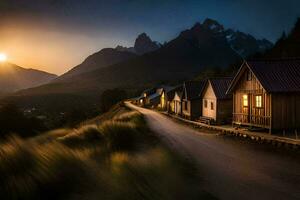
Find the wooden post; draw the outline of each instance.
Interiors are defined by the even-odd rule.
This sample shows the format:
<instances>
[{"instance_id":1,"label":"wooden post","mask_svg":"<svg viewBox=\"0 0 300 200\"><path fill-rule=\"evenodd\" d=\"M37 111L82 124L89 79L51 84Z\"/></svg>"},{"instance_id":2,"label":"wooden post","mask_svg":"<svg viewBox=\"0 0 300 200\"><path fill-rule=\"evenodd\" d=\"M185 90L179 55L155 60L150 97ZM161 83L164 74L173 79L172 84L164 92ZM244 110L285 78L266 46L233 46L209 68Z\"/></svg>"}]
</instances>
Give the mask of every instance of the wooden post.
<instances>
[{"instance_id":1,"label":"wooden post","mask_svg":"<svg viewBox=\"0 0 300 200\"><path fill-rule=\"evenodd\" d=\"M269 126L270 126L269 133L271 136L272 132L272 110L273 106L272 105L272 94L270 94L270 101L269 105L270 103L269 107L270 111L268 112L270 112L270 116L269 121L270 119Z\"/></svg>"},{"instance_id":2,"label":"wooden post","mask_svg":"<svg viewBox=\"0 0 300 200\"><path fill-rule=\"evenodd\" d=\"M296 139L298 139L297 130L296 128L295 130L295 135Z\"/></svg>"}]
</instances>

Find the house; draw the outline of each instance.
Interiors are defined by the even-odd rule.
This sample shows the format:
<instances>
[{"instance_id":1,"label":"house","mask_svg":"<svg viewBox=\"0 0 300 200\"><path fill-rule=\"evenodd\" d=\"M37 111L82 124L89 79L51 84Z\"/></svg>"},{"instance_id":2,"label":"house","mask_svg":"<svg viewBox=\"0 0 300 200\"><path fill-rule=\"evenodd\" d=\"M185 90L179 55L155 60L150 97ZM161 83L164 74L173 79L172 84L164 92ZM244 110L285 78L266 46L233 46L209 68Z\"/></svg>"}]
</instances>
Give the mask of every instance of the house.
<instances>
[{"instance_id":1,"label":"house","mask_svg":"<svg viewBox=\"0 0 300 200\"><path fill-rule=\"evenodd\" d=\"M202 112L201 121L208 123L224 124L229 122L230 123L231 122L232 114L232 95L228 94L226 94L226 92L231 82L232 78L213 78L215 79L210 79L206 82L204 90L202 94Z\"/></svg>"},{"instance_id":2,"label":"house","mask_svg":"<svg viewBox=\"0 0 300 200\"><path fill-rule=\"evenodd\" d=\"M160 103L160 99L163 89L162 87L153 87L155 88L148 89L142 92L141 96L139 98L139 104L142 106L153 107L153 108L158 106Z\"/></svg>"},{"instance_id":3,"label":"house","mask_svg":"<svg viewBox=\"0 0 300 200\"><path fill-rule=\"evenodd\" d=\"M181 86L168 87L164 87L162 90L160 104L160 108L169 112L170 112L174 113L175 106L174 97L176 92L178 91L182 91L182 86L180 85Z\"/></svg>"},{"instance_id":4,"label":"house","mask_svg":"<svg viewBox=\"0 0 300 200\"><path fill-rule=\"evenodd\" d=\"M146 97L146 106L153 107L151 108L157 107L160 103L160 98L161 94L160 90L157 90L156 92Z\"/></svg>"},{"instance_id":5,"label":"house","mask_svg":"<svg viewBox=\"0 0 300 200\"><path fill-rule=\"evenodd\" d=\"M141 94L140 96L132 98L130 100L133 104L137 105L141 105L143 101L143 97Z\"/></svg>"},{"instance_id":6,"label":"house","mask_svg":"<svg viewBox=\"0 0 300 200\"><path fill-rule=\"evenodd\" d=\"M169 99L170 94L174 88L175 87L168 86L164 86L161 88L161 92L160 101L159 108L163 110L168 110L169 104L170 97Z\"/></svg>"},{"instance_id":7,"label":"house","mask_svg":"<svg viewBox=\"0 0 300 200\"><path fill-rule=\"evenodd\" d=\"M206 81L185 81L183 85L182 104L182 116L189 119L193 120L198 118L201 116L202 112L202 101L201 97L206 83Z\"/></svg>"},{"instance_id":8,"label":"house","mask_svg":"<svg viewBox=\"0 0 300 200\"><path fill-rule=\"evenodd\" d=\"M182 96L183 92L181 87L181 90L176 91L173 99L174 105L174 110L173 112L177 115L182 115Z\"/></svg>"},{"instance_id":9,"label":"house","mask_svg":"<svg viewBox=\"0 0 300 200\"><path fill-rule=\"evenodd\" d=\"M235 124L244 125L269 129L270 134L272 130L294 130L300 128L300 60L296 59L292 60L253 61L245 62L243 63L228 89L227 93L233 94L233 123Z\"/></svg>"},{"instance_id":10,"label":"house","mask_svg":"<svg viewBox=\"0 0 300 200\"><path fill-rule=\"evenodd\" d=\"M142 106L147 106L151 104L152 97L153 97L152 95L156 93L156 88L149 88L151 89L147 89L143 91L140 97L138 97L139 105ZM151 97L151 101L150 99L149 97Z\"/></svg>"}]
</instances>

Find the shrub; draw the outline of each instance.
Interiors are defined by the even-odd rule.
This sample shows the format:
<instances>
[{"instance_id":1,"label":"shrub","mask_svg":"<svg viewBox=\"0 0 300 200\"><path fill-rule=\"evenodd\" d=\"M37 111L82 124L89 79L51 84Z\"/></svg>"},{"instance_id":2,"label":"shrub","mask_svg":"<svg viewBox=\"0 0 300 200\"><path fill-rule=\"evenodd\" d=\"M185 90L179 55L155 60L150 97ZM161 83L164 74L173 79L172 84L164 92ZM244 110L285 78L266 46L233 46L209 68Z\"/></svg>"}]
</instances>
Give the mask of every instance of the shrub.
<instances>
[{"instance_id":1,"label":"shrub","mask_svg":"<svg viewBox=\"0 0 300 200\"><path fill-rule=\"evenodd\" d=\"M138 145L138 141L140 138L140 133L135 129L135 125L131 123L117 122L113 121L109 121L104 123L99 127L99 131L102 133L106 140L107 148L113 151L117 151L132 150L136 149L137 145Z\"/></svg>"},{"instance_id":2,"label":"shrub","mask_svg":"<svg viewBox=\"0 0 300 200\"><path fill-rule=\"evenodd\" d=\"M26 142L16 137L13 137L5 144L0 147L0 193L2 199L63 199L68 197L72 194L79 194L85 192L88 187L92 187L96 183L95 174L88 159L88 155L84 156L80 156L75 152L56 142L51 143L44 145L39 145L35 143Z\"/></svg>"},{"instance_id":3,"label":"shrub","mask_svg":"<svg viewBox=\"0 0 300 200\"><path fill-rule=\"evenodd\" d=\"M62 137L59 137L58 140L62 141L64 144L75 147L77 146L89 145L93 144L98 143L98 144L104 140L104 136L103 135L99 130L98 126L94 125L86 125L72 131L68 134Z\"/></svg>"},{"instance_id":4,"label":"shrub","mask_svg":"<svg viewBox=\"0 0 300 200\"><path fill-rule=\"evenodd\" d=\"M12 137L0 146L0 194L1 199L94 199L128 200L151 199L199 199L198 184L195 180L195 173L191 165L167 149L160 143L152 143L154 137L148 130L141 114L135 112L127 113L99 125L86 125L76 129L64 129L48 132L45 136L41 136L28 140Z\"/></svg>"},{"instance_id":5,"label":"shrub","mask_svg":"<svg viewBox=\"0 0 300 200\"><path fill-rule=\"evenodd\" d=\"M15 104L11 103L8 103L1 106L0 107L0 138L4 138L8 136L9 134L13 133L17 134L22 137L29 137L35 135L40 132L46 130L46 128L42 122L38 119L33 117L30 118L25 116L23 113Z\"/></svg>"}]
</instances>

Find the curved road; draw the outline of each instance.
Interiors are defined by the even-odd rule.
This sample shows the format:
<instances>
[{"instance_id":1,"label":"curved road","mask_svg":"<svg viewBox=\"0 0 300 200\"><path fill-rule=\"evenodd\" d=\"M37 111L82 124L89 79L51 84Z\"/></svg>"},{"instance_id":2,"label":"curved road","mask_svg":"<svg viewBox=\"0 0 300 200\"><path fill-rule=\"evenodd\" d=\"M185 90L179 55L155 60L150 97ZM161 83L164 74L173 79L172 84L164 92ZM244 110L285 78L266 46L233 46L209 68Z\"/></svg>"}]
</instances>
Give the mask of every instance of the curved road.
<instances>
[{"instance_id":1,"label":"curved road","mask_svg":"<svg viewBox=\"0 0 300 200\"><path fill-rule=\"evenodd\" d=\"M267 147L257 144L251 144L247 142L233 139L212 134L202 133L186 126L177 123L162 114L127 103L128 106L144 114L147 121L151 129L160 136L170 145L177 150L182 153L193 158L196 162L200 175L203 179L203 186L205 190L220 199L228 199L232 200L237 199L270 199L275 200L296 199L300 199L300 157L294 152L288 153L281 149L281 150L274 147Z\"/></svg>"}]
</instances>

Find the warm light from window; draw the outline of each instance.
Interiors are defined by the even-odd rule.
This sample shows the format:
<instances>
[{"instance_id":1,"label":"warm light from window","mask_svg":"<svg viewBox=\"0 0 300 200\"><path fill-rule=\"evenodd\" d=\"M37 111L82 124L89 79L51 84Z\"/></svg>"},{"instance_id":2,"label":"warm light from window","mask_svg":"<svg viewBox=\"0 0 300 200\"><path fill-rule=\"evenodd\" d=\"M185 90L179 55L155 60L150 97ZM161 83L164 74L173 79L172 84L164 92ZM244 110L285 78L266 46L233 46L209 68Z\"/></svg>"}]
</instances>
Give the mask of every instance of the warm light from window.
<instances>
[{"instance_id":1,"label":"warm light from window","mask_svg":"<svg viewBox=\"0 0 300 200\"><path fill-rule=\"evenodd\" d=\"M7 57L5 53L0 53L0 62L5 62L7 59Z\"/></svg>"},{"instance_id":2,"label":"warm light from window","mask_svg":"<svg viewBox=\"0 0 300 200\"><path fill-rule=\"evenodd\" d=\"M263 96L259 95L255 97L256 101L255 102L256 107L262 107L262 97Z\"/></svg>"},{"instance_id":3,"label":"warm light from window","mask_svg":"<svg viewBox=\"0 0 300 200\"><path fill-rule=\"evenodd\" d=\"M244 107L248 106L248 95L243 95L243 106L246 106Z\"/></svg>"}]
</instances>

